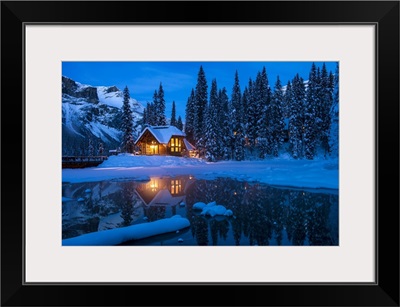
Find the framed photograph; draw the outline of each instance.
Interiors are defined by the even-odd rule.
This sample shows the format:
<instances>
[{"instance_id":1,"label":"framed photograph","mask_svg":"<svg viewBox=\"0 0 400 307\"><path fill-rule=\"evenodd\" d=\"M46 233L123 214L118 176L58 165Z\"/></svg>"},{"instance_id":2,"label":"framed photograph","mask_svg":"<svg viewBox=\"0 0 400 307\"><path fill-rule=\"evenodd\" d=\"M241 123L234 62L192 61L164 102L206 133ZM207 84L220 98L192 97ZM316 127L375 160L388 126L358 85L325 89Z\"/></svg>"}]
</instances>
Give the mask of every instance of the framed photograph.
<instances>
[{"instance_id":1,"label":"framed photograph","mask_svg":"<svg viewBox=\"0 0 400 307\"><path fill-rule=\"evenodd\" d=\"M193 1L125 1L121 2L3 1L1 5L2 45L2 135L1 304L5 306L166 306L170 305L311 306L399 306L399 1L259 1L255 2ZM138 290L156 291L157 295L135 295Z\"/></svg>"}]
</instances>

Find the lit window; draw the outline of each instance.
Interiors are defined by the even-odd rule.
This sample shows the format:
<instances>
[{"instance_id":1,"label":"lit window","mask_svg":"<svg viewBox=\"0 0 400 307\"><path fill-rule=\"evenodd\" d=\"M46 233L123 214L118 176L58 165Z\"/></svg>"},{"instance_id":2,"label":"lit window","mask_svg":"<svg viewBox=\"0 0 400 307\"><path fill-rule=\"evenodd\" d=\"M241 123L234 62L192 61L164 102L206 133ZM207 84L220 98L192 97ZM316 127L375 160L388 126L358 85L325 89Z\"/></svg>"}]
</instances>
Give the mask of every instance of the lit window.
<instances>
[{"instance_id":1,"label":"lit window","mask_svg":"<svg viewBox=\"0 0 400 307\"><path fill-rule=\"evenodd\" d=\"M171 152L181 152L181 140L178 138L171 138L171 143L170 141L171 147Z\"/></svg>"},{"instance_id":2,"label":"lit window","mask_svg":"<svg viewBox=\"0 0 400 307\"><path fill-rule=\"evenodd\" d=\"M182 185L181 180L171 180L171 193L172 195L177 194L179 194L182 190Z\"/></svg>"}]
</instances>

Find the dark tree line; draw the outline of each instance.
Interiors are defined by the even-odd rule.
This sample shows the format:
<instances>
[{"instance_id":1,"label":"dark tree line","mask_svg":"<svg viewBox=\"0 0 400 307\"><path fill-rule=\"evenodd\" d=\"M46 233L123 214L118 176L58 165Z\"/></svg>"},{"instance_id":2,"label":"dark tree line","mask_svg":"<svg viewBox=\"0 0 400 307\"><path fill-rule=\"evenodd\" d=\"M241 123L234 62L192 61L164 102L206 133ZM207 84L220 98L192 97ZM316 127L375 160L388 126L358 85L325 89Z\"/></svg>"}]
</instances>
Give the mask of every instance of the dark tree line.
<instances>
[{"instance_id":1,"label":"dark tree line","mask_svg":"<svg viewBox=\"0 0 400 307\"><path fill-rule=\"evenodd\" d=\"M234 245L295 245L299 246L306 245L321 246L338 245L337 221L334 214L338 204L338 195L308 192L303 190L280 189L257 183L253 184L239 181L229 178L220 178L212 181L202 180L196 181L186 195L187 216L191 223L191 230L199 245L218 245L218 239L225 241L229 230L232 229ZM233 211L235 218L218 219L205 217L193 210L194 203L200 201L206 203L214 201Z\"/></svg>"},{"instance_id":2,"label":"dark tree line","mask_svg":"<svg viewBox=\"0 0 400 307\"><path fill-rule=\"evenodd\" d=\"M176 106L174 100L172 103L171 117L168 122L166 115L166 102L164 96L164 91L161 83L160 83L158 91L156 90L153 95L153 102L147 102L146 107L144 110L142 121L141 119L142 130L148 126L163 126L168 125L174 126L183 131L183 122L181 116L176 117Z\"/></svg>"},{"instance_id":3,"label":"dark tree line","mask_svg":"<svg viewBox=\"0 0 400 307\"><path fill-rule=\"evenodd\" d=\"M234 77L234 84L229 98L226 88L219 89L216 78L212 80L209 93L204 69L200 65L196 87L191 92L188 98L185 111L185 131L188 140L196 146L200 156L210 161L229 160L243 160L250 156L263 159L269 157L277 157L284 147L294 159L313 159L321 150L325 156L332 154L337 155L338 137L338 68L335 74L328 72L325 63L319 68L313 62L307 82L297 74L284 87L278 75L273 87L270 84L265 66L258 72L254 80L250 79L242 92L237 70Z\"/></svg>"},{"instance_id":4,"label":"dark tree line","mask_svg":"<svg viewBox=\"0 0 400 307\"><path fill-rule=\"evenodd\" d=\"M250 77L242 92L238 70L234 76L234 84L229 96L226 87L218 88L217 80L213 79L209 90L204 68L200 66L195 87L191 91L186 104L184 125L181 117L176 118L176 108L175 101L172 102L171 118L168 123L166 116L164 92L161 82L153 97L153 101L147 103L141 122L142 130L147 126L163 126L169 124L184 131L189 142L196 146L200 156L210 161L231 160L239 161L256 157L262 159L279 156L283 149L296 159L312 159L321 152L326 156L330 154L337 156L338 150L338 66L335 74L328 72L325 63L320 68L313 63L310 68L309 77L306 82L298 73L283 87L279 75L272 86L269 81L265 66L258 72L254 80ZM122 147L125 152L133 152L133 119L129 104L129 92L126 86L124 93L122 128L123 133Z\"/></svg>"}]
</instances>

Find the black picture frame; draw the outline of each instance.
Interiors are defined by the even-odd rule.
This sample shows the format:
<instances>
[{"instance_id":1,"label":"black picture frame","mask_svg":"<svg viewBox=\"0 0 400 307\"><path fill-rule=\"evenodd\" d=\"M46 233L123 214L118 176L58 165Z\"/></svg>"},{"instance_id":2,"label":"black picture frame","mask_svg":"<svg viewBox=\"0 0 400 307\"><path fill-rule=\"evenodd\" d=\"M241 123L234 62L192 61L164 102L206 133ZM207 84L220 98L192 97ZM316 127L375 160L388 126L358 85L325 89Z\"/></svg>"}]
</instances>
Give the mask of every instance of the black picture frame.
<instances>
[{"instance_id":1,"label":"black picture frame","mask_svg":"<svg viewBox=\"0 0 400 307\"><path fill-rule=\"evenodd\" d=\"M153 306L206 306L210 305L231 306L399 306L399 36L399 1L185 1L1 1L1 12L1 178L1 306L128 306L132 305ZM372 24L376 26L376 145L376 263L376 282L365 284L340 283L302 284L284 284L241 283L223 284L216 283L160 284L45 284L33 285L24 283L24 194L25 188L24 169L24 146L25 142L24 119L24 27L25 23L86 23L160 23L189 24L216 23L235 24L239 23L316 24Z\"/></svg>"}]
</instances>

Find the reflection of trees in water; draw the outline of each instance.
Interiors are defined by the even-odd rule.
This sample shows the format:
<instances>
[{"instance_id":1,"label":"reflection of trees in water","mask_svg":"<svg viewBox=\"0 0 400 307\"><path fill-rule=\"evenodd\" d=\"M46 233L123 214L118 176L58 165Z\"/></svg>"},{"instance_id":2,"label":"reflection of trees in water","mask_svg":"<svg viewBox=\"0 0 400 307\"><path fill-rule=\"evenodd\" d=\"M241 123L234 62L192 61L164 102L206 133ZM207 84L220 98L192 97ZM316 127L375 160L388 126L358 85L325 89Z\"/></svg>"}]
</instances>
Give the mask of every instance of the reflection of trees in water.
<instances>
[{"instance_id":1,"label":"reflection of trees in water","mask_svg":"<svg viewBox=\"0 0 400 307\"><path fill-rule=\"evenodd\" d=\"M142 208L136 204L140 201L135 193L136 182L96 182L91 183L70 184L63 186L63 195L80 200L77 207L79 218L75 218L63 220L63 238L71 237L87 233L98 231L99 223L101 219L114 214L120 213L122 220L116 227L130 226L134 218L142 214Z\"/></svg>"},{"instance_id":2,"label":"reflection of trees in water","mask_svg":"<svg viewBox=\"0 0 400 307\"><path fill-rule=\"evenodd\" d=\"M125 186L129 183L124 182L120 183L111 183L115 186L112 193L104 194L104 190L110 187L110 183L98 182L100 183L89 183L85 185L78 189L75 197L84 199L82 208L82 212L84 215L91 216L105 217L109 215L114 214L121 210L121 205L123 202L124 194L126 194L128 187ZM89 193L85 192L84 193L85 189L91 189ZM134 183L130 183L131 186ZM78 192L82 190L82 192Z\"/></svg>"},{"instance_id":3,"label":"reflection of trees in water","mask_svg":"<svg viewBox=\"0 0 400 307\"><path fill-rule=\"evenodd\" d=\"M63 239L65 239L78 236L87 233L98 231L99 217L94 217L92 218L75 220L74 223L63 225L62 238Z\"/></svg>"},{"instance_id":4,"label":"reflection of trees in water","mask_svg":"<svg viewBox=\"0 0 400 307\"><path fill-rule=\"evenodd\" d=\"M278 245L287 244L284 240L286 235L289 242L293 245L337 245L336 235L332 231L329 217L333 205L337 206L338 199L337 195L315 193L299 190L281 189L259 184L253 184L241 182L231 179L222 178L212 181L198 180L186 196L188 209L190 211L193 204L200 201L206 203L213 201L230 209L234 212L234 218L222 218L218 221L214 218L200 217L193 212L190 216L193 234L196 238L199 245L203 245L207 242L206 235L210 229L212 244L217 245L219 239L225 240L230 226L232 229L235 245L265 245L274 244Z\"/></svg>"},{"instance_id":5,"label":"reflection of trees in water","mask_svg":"<svg viewBox=\"0 0 400 307\"><path fill-rule=\"evenodd\" d=\"M289 212L287 222L287 233L289 241L292 241L293 245L303 245L306 238L306 231L308 224L307 213L310 209L309 195L304 192L293 191L289 193Z\"/></svg>"},{"instance_id":6,"label":"reflection of trees in water","mask_svg":"<svg viewBox=\"0 0 400 307\"><path fill-rule=\"evenodd\" d=\"M191 223L193 236L195 237L198 245L200 246L204 246L208 245L208 223L207 221L204 217L200 216L194 216Z\"/></svg>"},{"instance_id":7,"label":"reflection of trees in water","mask_svg":"<svg viewBox=\"0 0 400 307\"><path fill-rule=\"evenodd\" d=\"M131 225L131 224L133 220L132 216L134 212L133 202L134 192L134 187L131 182L122 183L121 199L120 203L120 207L121 213L120 215L123 220L123 221L120 225L123 227Z\"/></svg>"},{"instance_id":8,"label":"reflection of trees in water","mask_svg":"<svg viewBox=\"0 0 400 307\"><path fill-rule=\"evenodd\" d=\"M221 178L214 180L195 180L186 191L185 202L185 209L180 209L176 206L145 206L135 191L139 183L131 182L104 182L77 184L63 184L63 196L84 199L74 205L81 214L74 218L64 220L64 207L69 205L63 205L63 238L70 237L97 230L100 219L111 215L119 213L123 221L116 227L127 226L145 213L149 221L158 220L185 210L186 216L190 221L192 234L198 245L223 245L226 240L233 240L235 245L338 245L338 219L337 215L338 195L317 193L299 190L276 188L261 184L241 182L227 178ZM235 217L206 217L193 210L193 204L200 201L206 203L214 201L233 211ZM233 237L227 238L230 230Z\"/></svg>"},{"instance_id":9,"label":"reflection of trees in water","mask_svg":"<svg viewBox=\"0 0 400 307\"><path fill-rule=\"evenodd\" d=\"M336 234L332 233L332 231L329 226L329 218L331 210L332 205L338 201L338 197L334 195L328 195L318 194L315 208L310 212L309 221L309 235L310 245L333 245L337 244Z\"/></svg>"},{"instance_id":10,"label":"reflection of trees in water","mask_svg":"<svg viewBox=\"0 0 400 307\"><path fill-rule=\"evenodd\" d=\"M151 206L145 208L145 216L147 216L149 222L154 221L165 218L166 211L166 207L164 206Z\"/></svg>"},{"instance_id":11,"label":"reflection of trees in water","mask_svg":"<svg viewBox=\"0 0 400 307\"><path fill-rule=\"evenodd\" d=\"M217 218L213 218L215 219L211 219L209 224L211 235L212 241L212 245L217 246L218 244L218 238L222 238L225 241L227 238L229 230L229 224L228 220L224 219L224 218L220 220Z\"/></svg>"}]
</instances>

